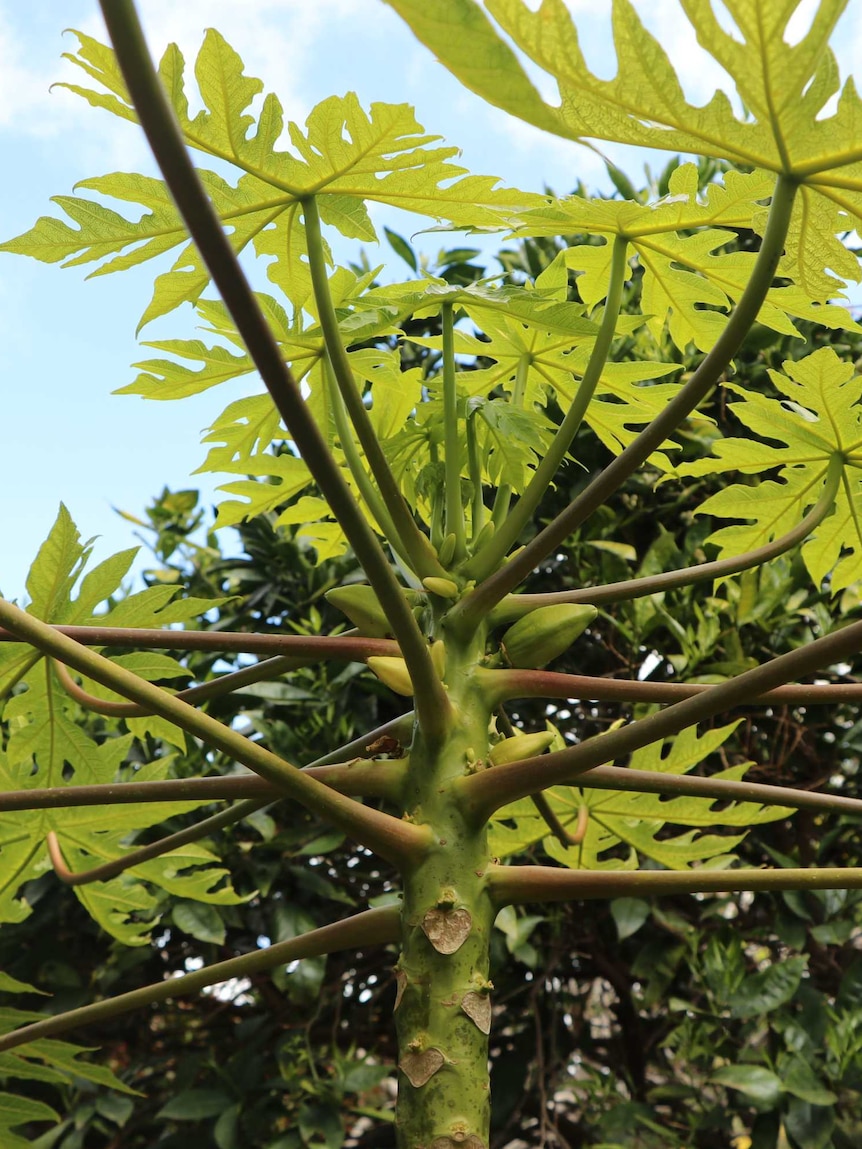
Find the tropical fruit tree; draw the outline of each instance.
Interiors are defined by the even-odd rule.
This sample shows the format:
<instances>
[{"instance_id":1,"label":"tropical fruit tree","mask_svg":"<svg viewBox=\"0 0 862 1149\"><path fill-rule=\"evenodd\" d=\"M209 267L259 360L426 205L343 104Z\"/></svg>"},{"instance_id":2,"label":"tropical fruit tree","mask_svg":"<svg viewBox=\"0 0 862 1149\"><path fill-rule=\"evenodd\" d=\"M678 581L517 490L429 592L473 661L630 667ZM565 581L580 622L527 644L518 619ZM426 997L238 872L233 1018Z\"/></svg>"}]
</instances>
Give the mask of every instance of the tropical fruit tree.
<instances>
[{"instance_id":1,"label":"tropical fruit tree","mask_svg":"<svg viewBox=\"0 0 862 1149\"><path fill-rule=\"evenodd\" d=\"M218 33L208 31L194 68L203 110L190 115L183 57L174 45L154 68L130 1L101 3L112 47L78 33L81 85L66 85L94 106L143 126L164 179L122 172L85 180L56 202L66 218L45 217L2 250L112 274L179 248L172 268L158 275L140 325L191 304L207 338L160 340L124 392L171 401L257 373L266 390L231 402L208 430L205 469L227 477L218 521L225 526L273 509L326 559L351 549L368 581L332 587L327 596L349 624L329 635L231 633L194 627L213 601L177 598L170 584L116 597L133 556L126 551L84 573L88 552L65 508L32 567L26 608L0 600L2 915L11 923L29 914L25 884L51 866L109 935L132 946L147 942L168 894L193 907L242 900L203 839L277 801L297 804L398 871L400 890L368 888L369 909L287 941L56 1016L4 1009L0 1073L54 1082L75 1071L105 1082L112 1076L57 1036L87 1023L297 959L381 944L396 945L394 1018L398 1047L397 1137L405 1149L487 1149L489 1138L488 1032L503 1013L488 975L494 919L522 905L668 894L862 888L860 869L744 868L734 852L749 828L797 810L862 812L857 799L745 781L746 764L703 771L731 732L711 720L760 704L838 705L862 697L862 685L806 682L818 672L853 660L862 643L862 625L835 614L810 643L759 665L698 682L613 679L546 670L559 655L587 648L601 609L695 585L752 593L751 573L799 547L812 587L836 594L862 581L860 377L828 344L788 362L755 391L732 368L741 344L756 323L791 337L800 321L859 331L838 297L860 268L845 240L862 218L862 106L851 79L842 87L828 41L847 2L821 0L803 36L787 33L797 3L727 0L731 34L706 0L681 0L700 42L736 83L737 106L721 91L704 108L689 105L665 53L627 0L614 0L617 76L607 81L590 73L563 0L533 10L520 0L387 0L445 65L484 99L561 138L614 141L726 160L730 170L701 193L695 164L680 163L657 202L527 194L465 171L404 104L362 107L353 95L326 99L298 127L271 92L249 112L262 87ZM697 487L710 474L728 478L696 511L717 519L708 562L600 585L542 593L518 591L544 563L571 561L566 542L638 475L645 492L668 480ZM299 768L272 748L206 711L224 694L325 662L364 663L404 704L403 714ZM526 285L454 284L431 275L401 283L334 264L327 233L374 241L368 203L398 207L448 228L538 238L585 235ZM618 702L621 719L602 733L514 726L509 705L525 698ZM534 527L585 426L609 460L541 530ZM230 759L236 771L181 778L165 748L192 739ZM176 690L194 651L242 653L257 660ZM54 1115L45 1103L3 1094L4 1143L27 1144L13 1129ZM225 808L182 831L136 845L135 838L172 816L218 801ZM739 433L721 438L697 407L723 386ZM237 258L245 251L264 258L274 294L252 290ZM545 102L511 44L559 83L560 104ZM633 273L641 277L639 311L623 308ZM700 359L684 377L667 343ZM417 334L413 321L438 316L441 335ZM410 367L410 340L434 353ZM739 234L755 235L754 250L739 250ZM190 150L218 167L194 169ZM6 975L0 990L27 988ZM656 704L632 719L630 705Z\"/></svg>"}]
</instances>

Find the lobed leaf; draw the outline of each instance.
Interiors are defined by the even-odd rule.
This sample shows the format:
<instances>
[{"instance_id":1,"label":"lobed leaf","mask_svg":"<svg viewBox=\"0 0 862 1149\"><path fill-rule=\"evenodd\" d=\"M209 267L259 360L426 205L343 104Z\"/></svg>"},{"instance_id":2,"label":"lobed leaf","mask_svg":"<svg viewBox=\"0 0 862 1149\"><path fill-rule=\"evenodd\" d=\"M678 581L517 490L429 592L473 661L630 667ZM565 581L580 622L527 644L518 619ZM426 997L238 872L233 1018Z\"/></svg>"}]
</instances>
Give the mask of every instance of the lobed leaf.
<instances>
[{"instance_id":1,"label":"lobed leaf","mask_svg":"<svg viewBox=\"0 0 862 1149\"><path fill-rule=\"evenodd\" d=\"M770 369L770 378L784 399L769 398L733 384L727 385L741 400L730 405L735 416L752 432L752 437L716 439L711 446L715 456L680 466L681 475L699 475L734 471L753 476L777 475L754 486L732 483L702 503L697 512L748 521L718 529L709 539L726 555L756 548L791 529L820 495L831 459L839 453L844 459L844 472L834 511L802 545L802 554L812 578L818 587L829 574L831 591L837 592L862 578L862 486L858 472L862 466L862 383L852 363L843 362L832 348L824 347L797 361L785 361L783 373Z\"/></svg>"},{"instance_id":2,"label":"lobed leaf","mask_svg":"<svg viewBox=\"0 0 862 1149\"><path fill-rule=\"evenodd\" d=\"M366 113L353 93L324 100L308 115L304 131L295 123L284 124L283 108L275 94L266 94L256 119L248 107L262 89L262 82L244 74L242 60L215 30L209 29L195 63L195 76L204 107L190 119L182 55L174 44L167 49L159 69L188 146L232 167L238 176L235 185L209 169L199 173L237 254L253 243L259 255L276 256L268 273L300 310L311 296L300 202L311 194L320 199L321 218L349 238L374 241L377 237L364 201L384 203L463 227L498 226L505 212L543 202L539 196L497 188L497 178L472 175L454 161L458 148L433 146L440 138L426 133L408 105L373 104ZM186 231L163 182L128 172L81 181L76 187L144 208L134 221L98 201L78 196L54 198L73 224L45 216L27 233L0 246L4 250L67 266L97 262L96 275L136 266L185 242ZM109 93L65 84L70 90L122 118L134 118L113 52L80 33L78 53L66 56ZM170 271L157 277L154 293L140 326L184 303L198 300L210 276L193 245L185 244ZM293 150L275 148L284 130Z\"/></svg>"},{"instance_id":3,"label":"lobed leaf","mask_svg":"<svg viewBox=\"0 0 862 1149\"><path fill-rule=\"evenodd\" d=\"M569 868L596 870L636 869L643 858L669 869L690 869L693 863L722 864L746 834L703 834L705 828L749 826L785 817L787 810L748 802L730 803L716 811L717 800L688 797L664 797L653 794L593 790L574 787L554 787L544 794L552 811L566 830L572 834L583 820L582 807L587 810L585 831L580 842L565 847L549 831L538 811L527 798L498 810L491 825L491 849L498 857L519 853L540 842L550 856ZM656 743L634 752L628 768L679 774L687 773L719 749L739 723L735 723L699 734L695 729L687 729L671 740ZM719 771L715 777L738 781L748 769L748 763ZM670 827L693 827L682 833L664 833Z\"/></svg>"},{"instance_id":4,"label":"lobed leaf","mask_svg":"<svg viewBox=\"0 0 862 1149\"><path fill-rule=\"evenodd\" d=\"M25 646L10 643L0 646L0 673L8 688L2 714L6 734L0 750L0 788L7 790L115 783L130 755L134 738L152 735L184 746L184 735L171 724L150 716L127 720L128 734L113 730L98 735L81 723L79 706L64 692L52 664ZM82 542L67 510L63 507L28 576L27 585L32 598L29 611L54 623L155 627L193 620L220 600L175 599L176 588L158 586L128 596L104 613L96 609L113 597L136 552L131 550L112 557L81 577L90 546ZM19 890L50 867L45 837L53 830L71 870L84 870L127 853L135 833L202 804L193 802L40 809L0 815L0 920L19 921L31 911ZM228 902L241 900L224 881L227 872L214 865L215 856L199 847L188 846L128 871L110 882L74 887L78 898L105 929L128 944L145 944L167 892L202 901ZM175 659L155 651L117 656L115 661L150 681L170 681L190 675ZM165 756L136 772L137 779L165 777L171 760ZM86 690L103 698L118 698L101 685L84 680Z\"/></svg>"}]
</instances>

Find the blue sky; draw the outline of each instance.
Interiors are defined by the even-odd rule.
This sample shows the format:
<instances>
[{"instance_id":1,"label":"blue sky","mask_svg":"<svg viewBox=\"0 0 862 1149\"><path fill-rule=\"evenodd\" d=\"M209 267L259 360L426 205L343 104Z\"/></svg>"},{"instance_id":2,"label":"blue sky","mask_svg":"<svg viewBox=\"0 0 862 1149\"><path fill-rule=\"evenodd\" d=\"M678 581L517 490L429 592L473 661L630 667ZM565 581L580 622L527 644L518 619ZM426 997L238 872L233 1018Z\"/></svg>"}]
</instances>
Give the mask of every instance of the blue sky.
<instances>
[{"instance_id":1,"label":"blue sky","mask_svg":"<svg viewBox=\"0 0 862 1149\"><path fill-rule=\"evenodd\" d=\"M11 597L23 595L25 574L63 499L85 537L99 535L98 557L133 544L132 528L111 510L114 505L137 515L162 487L200 487L210 502L214 485L210 476L189 477L204 455L199 435L231 397L224 388L173 405L109 394L134 376L129 365L149 354L135 344L135 325L149 297L155 262L137 271L85 281L86 269L61 269L7 254L0 257L0 399L0 591ZM361 100L414 103L420 123L462 149L464 166L526 189L569 191L579 177L592 187L607 187L602 163L593 153L514 121L461 88L411 35L389 8L375 0L144 0L138 5L154 52L175 40L192 62L206 27L216 26L245 59L246 69L279 94L288 117L301 122L315 103L333 93L356 90ZM60 57L76 44L62 29L70 26L104 39L95 0L65 0L61 6L42 0L0 0L0 142L4 159L0 199L0 236L5 239L28 229L39 215L50 214L50 196L70 193L75 181L115 170L153 170L138 129L94 109L51 83L82 76ZM676 0L635 0L646 22L664 41L691 98L704 102L723 79L720 69L698 47ZM570 0L588 59L602 76L614 74L607 0ZM853 0L836 39L844 71L862 47L862 4ZM191 316L177 313L148 327L143 337L154 339L191 334ZM636 177L649 155L611 146L606 152ZM416 227L415 218L375 212L375 219L407 234ZM427 236L419 244L432 253L440 246L439 237ZM554 99L552 87L542 80L547 97Z\"/></svg>"}]
</instances>

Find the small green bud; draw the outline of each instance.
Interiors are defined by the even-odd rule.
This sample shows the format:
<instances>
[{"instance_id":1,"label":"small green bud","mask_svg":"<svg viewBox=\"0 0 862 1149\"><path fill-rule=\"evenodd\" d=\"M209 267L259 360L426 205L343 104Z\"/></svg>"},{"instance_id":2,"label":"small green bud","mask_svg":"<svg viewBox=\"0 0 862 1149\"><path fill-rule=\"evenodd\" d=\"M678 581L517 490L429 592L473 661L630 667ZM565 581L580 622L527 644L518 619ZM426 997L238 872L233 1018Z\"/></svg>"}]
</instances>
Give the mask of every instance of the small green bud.
<instances>
[{"instance_id":1,"label":"small green bud","mask_svg":"<svg viewBox=\"0 0 862 1149\"><path fill-rule=\"evenodd\" d=\"M570 604L558 604L538 608L518 620L506 632L502 641L502 647L506 657L513 666L523 668L541 668L566 651L571 644L597 616L597 610L593 605Z\"/></svg>"}]
</instances>

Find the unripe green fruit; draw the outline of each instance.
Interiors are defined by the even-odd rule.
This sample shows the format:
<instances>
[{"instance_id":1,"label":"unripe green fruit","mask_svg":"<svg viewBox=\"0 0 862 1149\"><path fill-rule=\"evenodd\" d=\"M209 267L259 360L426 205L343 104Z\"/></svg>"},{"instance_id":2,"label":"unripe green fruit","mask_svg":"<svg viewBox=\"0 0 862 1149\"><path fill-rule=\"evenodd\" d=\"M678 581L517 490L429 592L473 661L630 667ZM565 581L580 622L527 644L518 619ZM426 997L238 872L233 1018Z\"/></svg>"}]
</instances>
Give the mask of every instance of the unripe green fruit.
<instances>
[{"instance_id":1,"label":"unripe green fruit","mask_svg":"<svg viewBox=\"0 0 862 1149\"><path fill-rule=\"evenodd\" d=\"M422 580L426 590L440 597L447 598L453 598L458 596L459 592L459 588L457 584L450 579L433 576L428 576Z\"/></svg>"},{"instance_id":2,"label":"unripe green fruit","mask_svg":"<svg viewBox=\"0 0 862 1149\"><path fill-rule=\"evenodd\" d=\"M438 551L438 557L440 562L443 567L448 567L454 556L457 538L454 532L450 532L443 540Z\"/></svg>"},{"instance_id":3,"label":"unripe green fruit","mask_svg":"<svg viewBox=\"0 0 862 1149\"><path fill-rule=\"evenodd\" d=\"M492 747L489 754L490 761L493 766L497 766L541 754L554 740L554 732L546 731L524 734L505 739Z\"/></svg>"},{"instance_id":4,"label":"unripe green fruit","mask_svg":"<svg viewBox=\"0 0 862 1149\"><path fill-rule=\"evenodd\" d=\"M541 668L566 651L571 644L597 616L597 610L593 605L571 604L558 604L538 608L514 623L506 632L502 641L502 648L512 666L522 668Z\"/></svg>"},{"instance_id":5,"label":"unripe green fruit","mask_svg":"<svg viewBox=\"0 0 862 1149\"><path fill-rule=\"evenodd\" d=\"M367 665L379 679L397 693L408 697L413 695L414 691L412 682L404 658L385 656L375 656L367 658Z\"/></svg>"},{"instance_id":6,"label":"unripe green fruit","mask_svg":"<svg viewBox=\"0 0 862 1149\"><path fill-rule=\"evenodd\" d=\"M374 637L383 637L392 632L389 623L372 586L357 584L335 588L325 594L326 600L342 612L355 624L362 634Z\"/></svg>"}]
</instances>

